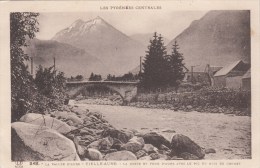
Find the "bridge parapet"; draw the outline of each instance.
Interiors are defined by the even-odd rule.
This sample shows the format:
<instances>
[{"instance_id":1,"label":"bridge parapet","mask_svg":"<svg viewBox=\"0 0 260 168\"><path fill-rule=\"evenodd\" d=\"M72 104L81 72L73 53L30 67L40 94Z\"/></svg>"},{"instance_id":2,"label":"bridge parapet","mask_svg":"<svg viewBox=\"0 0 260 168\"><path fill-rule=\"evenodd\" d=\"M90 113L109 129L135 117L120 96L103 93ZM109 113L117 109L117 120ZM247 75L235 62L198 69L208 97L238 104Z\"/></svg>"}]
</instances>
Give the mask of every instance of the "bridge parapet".
<instances>
[{"instance_id":1,"label":"bridge parapet","mask_svg":"<svg viewBox=\"0 0 260 168\"><path fill-rule=\"evenodd\" d=\"M74 98L85 89L88 87L95 86L102 86L110 89L116 92L120 95L123 100L124 103L129 103L137 94L137 84L138 86L139 82L132 82L114 81L73 81L71 82L66 82L67 92L70 98Z\"/></svg>"}]
</instances>

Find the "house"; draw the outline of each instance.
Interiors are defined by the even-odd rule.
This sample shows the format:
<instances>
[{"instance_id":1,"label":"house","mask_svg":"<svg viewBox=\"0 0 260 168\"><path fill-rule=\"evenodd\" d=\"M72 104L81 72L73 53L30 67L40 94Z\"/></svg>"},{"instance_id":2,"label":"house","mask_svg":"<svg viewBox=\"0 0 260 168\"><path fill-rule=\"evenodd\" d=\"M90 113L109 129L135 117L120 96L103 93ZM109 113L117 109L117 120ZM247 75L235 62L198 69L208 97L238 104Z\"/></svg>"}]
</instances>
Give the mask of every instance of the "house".
<instances>
[{"instance_id":1,"label":"house","mask_svg":"<svg viewBox=\"0 0 260 168\"><path fill-rule=\"evenodd\" d=\"M242 89L245 90L251 90L251 69L250 69L243 75L242 80Z\"/></svg>"},{"instance_id":2,"label":"house","mask_svg":"<svg viewBox=\"0 0 260 168\"><path fill-rule=\"evenodd\" d=\"M192 69L192 71L188 71L185 73L184 82L195 83L201 83L209 85L212 85L213 81L213 77L215 73L223 67L218 66L214 66L207 64L204 71L203 71L201 67L199 71Z\"/></svg>"},{"instance_id":3,"label":"house","mask_svg":"<svg viewBox=\"0 0 260 168\"><path fill-rule=\"evenodd\" d=\"M214 76L216 73L218 71L224 67L218 66L213 66L209 64L208 63L205 69L205 73L206 71L210 79L210 86L214 86Z\"/></svg>"},{"instance_id":4,"label":"house","mask_svg":"<svg viewBox=\"0 0 260 168\"><path fill-rule=\"evenodd\" d=\"M244 74L249 70L250 66L249 64L245 63L241 60L238 60L226 66L225 66L214 74L214 87L223 87L235 89L239 89L242 88L242 79Z\"/></svg>"},{"instance_id":5,"label":"house","mask_svg":"<svg viewBox=\"0 0 260 168\"><path fill-rule=\"evenodd\" d=\"M189 72L185 73L184 82L193 83L197 83L210 84L210 79L207 73L205 72L198 72L194 71L196 72Z\"/></svg>"}]
</instances>

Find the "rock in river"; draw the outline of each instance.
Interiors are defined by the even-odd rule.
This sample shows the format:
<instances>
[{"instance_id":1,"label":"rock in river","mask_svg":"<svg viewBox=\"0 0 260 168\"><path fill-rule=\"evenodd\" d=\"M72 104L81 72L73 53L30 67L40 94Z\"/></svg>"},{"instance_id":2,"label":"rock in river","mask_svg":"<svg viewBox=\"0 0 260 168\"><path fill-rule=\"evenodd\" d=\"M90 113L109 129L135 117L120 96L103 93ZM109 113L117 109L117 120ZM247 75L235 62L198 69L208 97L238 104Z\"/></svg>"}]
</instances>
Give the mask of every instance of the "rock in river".
<instances>
[{"instance_id":1,"label":"rock in river","mask_svg":"<svg viewBox=\"0 0 260 168\"><path fill-rule=\"evenodd\" d=\"M196 156L200 159L204 158L205 154L205 153L199 145L194 142L188 137L184 135L178 134L177 134L172 137L171 146L172 150L174 150L175 151L177 155L179 155L185 152L192 154Z\"/></svg>"},{"instance_id":2,"label":"rock in river","mask_svg":"<svg viewBox=\"0 0 260 168\"><path fill-rule=\"evenodd\" d=\"M152 133L148 133L143 136L143 138L146 144L151 144L156 147L159 148L162 146L160 145L166 145L164 146L170 147L170 142L162 136L154 132L150 132Z\"/></svg>"}]
</instances>

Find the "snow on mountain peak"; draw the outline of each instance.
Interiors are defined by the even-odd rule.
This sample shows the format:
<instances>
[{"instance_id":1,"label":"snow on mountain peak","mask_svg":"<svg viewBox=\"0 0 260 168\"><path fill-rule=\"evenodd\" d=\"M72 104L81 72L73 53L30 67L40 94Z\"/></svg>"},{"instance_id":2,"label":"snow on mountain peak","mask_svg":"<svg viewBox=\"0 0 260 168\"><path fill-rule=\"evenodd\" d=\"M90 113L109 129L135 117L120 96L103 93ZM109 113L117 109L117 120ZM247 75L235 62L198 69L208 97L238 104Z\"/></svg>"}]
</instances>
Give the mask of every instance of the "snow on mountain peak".
<instances>
[{"instance_id":1,"label":"snow on mountain peak","mask_svg":"<svg viewBox=\"0 0 260 168\"><path fill-rule=\"evenodd\" d=\"M68 27L57 33L53 38L55 40L60 38L61 37L66 39L68 38L80 36L86 36L91 32L96 32L101 30L112 29L114 28L102 18L99 16L97 16L97 17L87 21L85 21L81 19L79 19L75 21Z\"/></svg>"},{"instance_id":2,"label":"snow on mountain peak","mask_svg":"<svg viewBox=\"0 0 260 168\"><path fill-rule=\"evenodd\" d=\"M78 19L74 22L73 22L69 28L77 27L82 25L83 23L84 25L84 21L80 19Z\"/></svg>"}]
</instances>

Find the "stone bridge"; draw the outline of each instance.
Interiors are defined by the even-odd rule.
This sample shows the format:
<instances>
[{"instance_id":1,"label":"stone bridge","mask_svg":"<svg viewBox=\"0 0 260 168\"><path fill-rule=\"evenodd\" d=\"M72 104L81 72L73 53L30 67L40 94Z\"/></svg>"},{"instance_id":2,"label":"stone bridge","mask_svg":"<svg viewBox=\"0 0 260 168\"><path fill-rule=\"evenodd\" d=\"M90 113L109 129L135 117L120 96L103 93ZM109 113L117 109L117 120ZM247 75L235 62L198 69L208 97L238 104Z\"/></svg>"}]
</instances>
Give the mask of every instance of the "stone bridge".
<instances>
[{"instance_id":1,"label":"stone bridge","mask_svg":"<svg viewBox=\"0 0 260 168\"><path fill-rule=\"evenodd\" d=\"M98 86L102 86L108 88L117 93L120 95L123 101L123 104L126 104L130 102L137 94L137 88L138 82L132 82L114 81L74 81L72 82L66 82L66 91L70 98L72 99L79 95L83 90L88 88L89 87Z\"/></svg>"}]
</instances>

